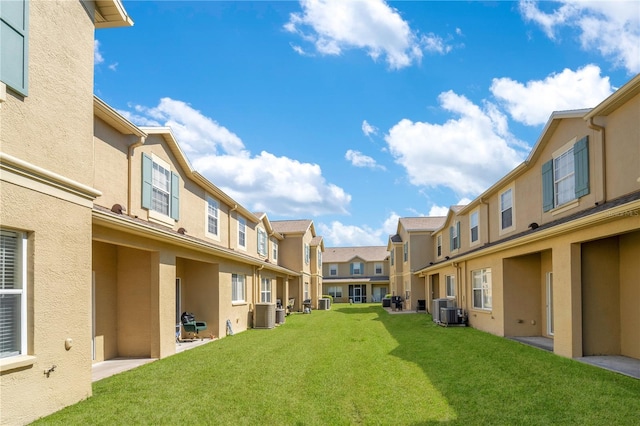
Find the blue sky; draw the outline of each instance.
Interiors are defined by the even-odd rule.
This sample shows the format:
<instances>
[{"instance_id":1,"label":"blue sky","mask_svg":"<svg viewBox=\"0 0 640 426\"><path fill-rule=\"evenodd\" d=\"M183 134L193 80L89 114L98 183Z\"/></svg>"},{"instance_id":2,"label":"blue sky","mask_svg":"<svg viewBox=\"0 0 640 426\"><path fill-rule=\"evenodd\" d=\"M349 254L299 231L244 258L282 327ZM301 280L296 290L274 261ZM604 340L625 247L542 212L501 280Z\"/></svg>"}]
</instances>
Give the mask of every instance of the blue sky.
<instances>
[{"instance_id":1,"label":"blue sky","mask_svg":"<svg viewBox=\"0 0 640 426\"><path fill-rule=\"evenodd\" d=\"M640 2L551 2L407 1L355 0L186 2L122 1L135 23L134 27L95 31L95 94L136 124L170 126L192 166L248 209L267 213L269 219L312 219L326 246L386 245L389 234L395 233L398 218L446 214L449 206L468 202L526 158L553 110L592 108L640 71Z\"/></svg>"}]
</instances>

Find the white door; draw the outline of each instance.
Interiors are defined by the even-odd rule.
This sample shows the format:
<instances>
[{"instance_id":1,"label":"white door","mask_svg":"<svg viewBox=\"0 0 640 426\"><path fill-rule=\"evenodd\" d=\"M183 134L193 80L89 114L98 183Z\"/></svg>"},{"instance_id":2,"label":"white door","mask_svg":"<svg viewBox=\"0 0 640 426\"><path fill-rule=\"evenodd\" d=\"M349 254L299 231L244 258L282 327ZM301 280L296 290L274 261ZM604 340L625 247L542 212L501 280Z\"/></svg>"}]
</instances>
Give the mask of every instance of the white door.
<instances>
[{"instance_id":1,"label":"white door","mask_svg":"<svg viewBox=\"0 0 640 426\"><path fill-rule=\"evenodd\" d=\"M553 337L554 333L553 308L553 275L551 271L546 274L546 303L547 325L547 334Z\"/></svg>"},{"instance_id":2,"label":"white door","mask_svg":"<svg viewBox=\"0 0 640 426\"><path fill-rule=\"evenodd\" d=\"M354 286L354 298L353 302L356 303L360 303L361 301L361 290L360 286Z\"/></svg>"}]
</instances>

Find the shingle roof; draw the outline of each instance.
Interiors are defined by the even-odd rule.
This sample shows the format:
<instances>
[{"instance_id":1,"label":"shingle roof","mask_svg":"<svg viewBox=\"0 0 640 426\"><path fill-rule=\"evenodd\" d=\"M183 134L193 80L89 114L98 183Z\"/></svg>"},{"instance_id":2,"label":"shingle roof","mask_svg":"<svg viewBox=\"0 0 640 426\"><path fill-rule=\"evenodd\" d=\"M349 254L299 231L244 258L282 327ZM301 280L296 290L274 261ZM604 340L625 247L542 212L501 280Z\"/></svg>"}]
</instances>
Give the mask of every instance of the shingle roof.
<instances>
[{"instance_id":1,"label":"shingle roof","mask_svg":"<svg viewBox=\"0 0 640 426\"><path fill-rule=\"evenodd\" d=\"M437 229L443 225L446 220L446 216L434 216L430 217L416 217L400 218L399 221L406 231L432 231Z\"/></svg>"},{"instance_id":2,"label":"shingle roof","mask_svg":"<svg viewBox=\"0 0 640 426\"><path fill-rule=\"evenodd\" d=\"M395 234L392 236L390 236L390 240L395 243L402 242L402 239L400 235L399 234Z\"/></svg>"},{"instance_id":3,"label":"shingle roof","mask_svg":"<svg viewBox=\"0 0 640 426\"><path fill-rule=\"evenodd\" d=\"M310 243L311 246L318 246L322 242L323 238L322 236L317 236L313 237Z\"/></svg>"},{"instance_id":4,"label":"shingle roof","mask_svg":"<svg viewBox=\"0 0 640 426\"><path fill-rule=\"evenodd\" d=\"M274 230L282 234L291 233L298 233L305 232L312 224L311 220L303 219L305 220L290 220L276 221L272 221L271 224Z\"/></svg>"},{"instance_id":5,"label":"shingle roof","mask_svg":"<svg viewBox=\"0 0 640 426\"><path fill-rule=\"evenodd\" d=\"M340 262L347 262L356 257L358 257L366 261L384 261L389 254L385 246L363 246L359 247L332 247L326 248L323 254L323 263Z\"/></svg>"}]
</instances>

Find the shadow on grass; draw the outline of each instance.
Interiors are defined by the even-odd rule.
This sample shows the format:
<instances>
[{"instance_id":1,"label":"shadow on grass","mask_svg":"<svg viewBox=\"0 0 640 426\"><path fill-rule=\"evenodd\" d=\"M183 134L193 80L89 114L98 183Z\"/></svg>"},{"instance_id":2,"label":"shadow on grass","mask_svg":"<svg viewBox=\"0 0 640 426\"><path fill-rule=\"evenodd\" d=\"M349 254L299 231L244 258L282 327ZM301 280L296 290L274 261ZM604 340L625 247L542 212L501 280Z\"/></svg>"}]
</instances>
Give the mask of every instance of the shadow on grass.
<instances>
[{"instance_id":1,"label":"shadow on grass","mask_svg":"<svg viewBox=\"0 0 640 426\"><path fill-rule=\"evenodd\" d=\"M399 344L389 355L417 364L458 415L454 423L475 424L634 424L640 411L640 381L597 368L516 342L471 328L458 327L446 328L433 323L430 315L421 314L407 315L391 315L379 305L338 307L337 312L345 314L364 314L377 313L376 321L380 321ZM416 424L432 424L441 423L430 421Z\"/></svg>"}]
</instances>

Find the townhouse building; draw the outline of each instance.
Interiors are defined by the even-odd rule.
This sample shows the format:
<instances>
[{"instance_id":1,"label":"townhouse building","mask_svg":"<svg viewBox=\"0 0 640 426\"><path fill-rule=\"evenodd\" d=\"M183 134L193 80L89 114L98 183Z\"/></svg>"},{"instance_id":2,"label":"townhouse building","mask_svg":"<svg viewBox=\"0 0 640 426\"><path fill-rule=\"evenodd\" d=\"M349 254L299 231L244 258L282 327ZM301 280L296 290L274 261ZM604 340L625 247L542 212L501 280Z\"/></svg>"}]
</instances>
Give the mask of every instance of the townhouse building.
<instances>
[{"instance_id":1,"label":"townhouse building","mask_svg":"<svg viewBox=\"0 0 640 426\"><path fill-rule=\"evenodd\" d=\"M291 286L295 289L303 273L282 266L292 246L283 245L284 237L274 229L266 214L250 212L193 169L169 128L136 127L96 97L94 103L95 122L94 155L101 160L95 169L95 185L101 192L94 202L92 235L93 243L93 337L94 361L123 357L140 357L161 358L175 353L175 336L182 312L192 312L199 321L207 322L207 336L220 337L255 326L257 303L275 304L278 299L287 300Z\"/></svg>"},{"instance_id":2,"label":"townhouse building","mask_svg":"<svg viewBox=\"0 0 640 426\"><path fill-rule=\"evenodd\" d=\"M119 0L77 1L20 1L0 2L0 183L2 194L0 198L0 423L5 424L23 424L91 396L91 246L93 201L101 194L94 186L93 125L93 64L95 28L128 27L132 22Z\"/></svg>"},{"instance_id":3,"label":"townhouse building","mask_svg":"<svg viewBox=\"0 0 640 426\"><path fill-rule=\"evenodd\" d=\"M413 273L434 258L434 248L431 242L434 232L443 225L445 217L409 217L399 219L396 234L390 236L386 247L389 254L389 281L391 294L402 298L404 309L417 309L419 300L427 300L427 294L423 279Z\"/></svg>"},{"instance_id":4,"label":"townhouse building","mask_svg":"<svg viewBox=\"0 0 640 426\"><path fill-rule=\"evenodd\" d=\"M322 294L322 253L324 249L323 239L316 234L315 227L312 220L304 220L288 220L272 221L271 225L275 231L283 237L280 243L281 251L280 262L283 267L295 272L296 276L291 279L288 296L285 300L293 299L294 310L302 311L304 300L311 300L312 308L318 309L318 300Z\"/></svg>"},{"instance_id":5,"label":"townhouse building","mask_svg":"<svg viewBox=\"0 0 640 426\"><path fill-rule=\"evenodd\" d=\"M323 294L332 296L335 303L351 302L355 303L380 302L389 291L389 278L388 263L389 253L385 246L361 246L357 247L335 247L327 248L324 255L324 263L322 272L323 278Z\"/></svg>"},{"instance_id":6,"label":"townhouse building","mask_svg":"<svg viewBox=\"0 0 640 426\"><path fill-rule=\"evenodd\" d=\"M431 245L434 257L415 272L433 298L450 297L467 311L469 325L500 336L513 337L539 336L552 339L554 352L563 356L620 355L640 360L640 193L640 75L639 74L593 109L554 112L527 159L466 206L451 208L444 224L436 230Z\"/></svg>"}]
</instances>

